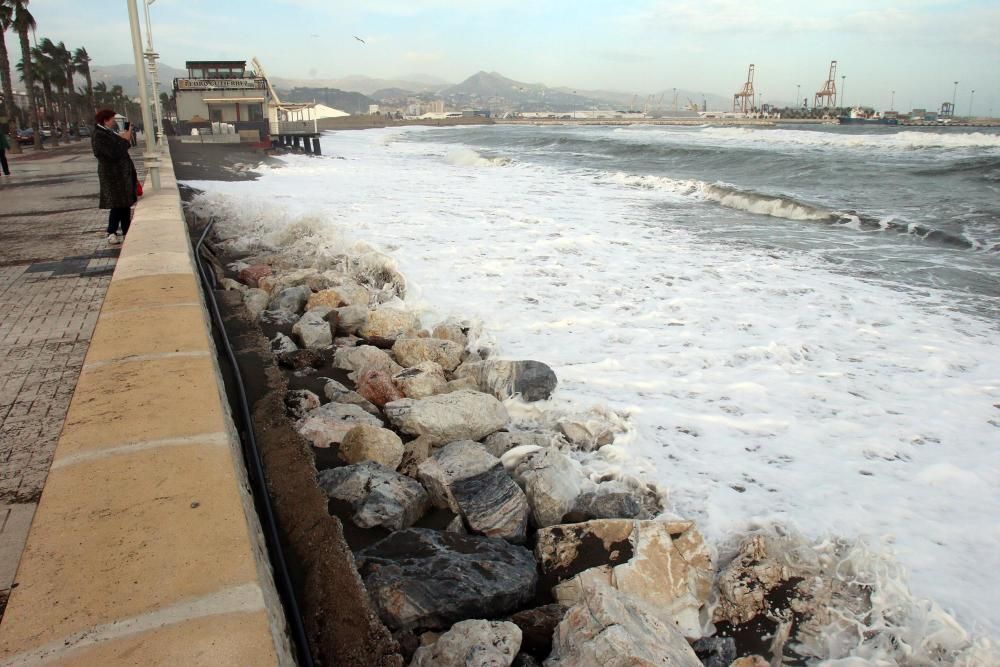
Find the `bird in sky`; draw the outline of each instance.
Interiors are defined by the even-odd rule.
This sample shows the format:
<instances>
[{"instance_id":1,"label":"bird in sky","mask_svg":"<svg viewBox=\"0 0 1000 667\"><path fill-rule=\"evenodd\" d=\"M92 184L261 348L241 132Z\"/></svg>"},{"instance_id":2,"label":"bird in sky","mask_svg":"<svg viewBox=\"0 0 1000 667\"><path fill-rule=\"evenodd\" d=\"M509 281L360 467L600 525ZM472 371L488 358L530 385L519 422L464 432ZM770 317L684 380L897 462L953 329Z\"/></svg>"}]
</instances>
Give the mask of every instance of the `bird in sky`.
<instances>
[{"instance_id":1,"label":"bird in sky","mask_svg":"<svg viewBox=\"0 0 1000 667\"><path fill-rule=\"evenodd\" d=\"M355 35L354 38L355 39L363 44L366 44L365 40L364 40L359 37Z\"/></svg>"}]
</instances>

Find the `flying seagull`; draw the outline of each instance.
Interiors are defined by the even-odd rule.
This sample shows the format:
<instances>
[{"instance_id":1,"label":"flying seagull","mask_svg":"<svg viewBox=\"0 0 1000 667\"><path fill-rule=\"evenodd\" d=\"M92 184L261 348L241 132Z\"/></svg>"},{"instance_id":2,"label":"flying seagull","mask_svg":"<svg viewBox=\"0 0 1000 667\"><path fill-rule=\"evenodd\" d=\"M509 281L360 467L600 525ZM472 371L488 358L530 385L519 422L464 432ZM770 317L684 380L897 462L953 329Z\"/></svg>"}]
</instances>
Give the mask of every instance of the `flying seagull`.
<instances>
[{"instance_id":1,"label":"flying seagull","mask_svg":"<svg viewBox=\"0 0 1000 667\"><path fill-rule=\"evenodd\" d=\"M365 40L364 40L359 37L355 35L354 38L355 39L363 44L366 44Z\"/></svg>"}]
</instances>

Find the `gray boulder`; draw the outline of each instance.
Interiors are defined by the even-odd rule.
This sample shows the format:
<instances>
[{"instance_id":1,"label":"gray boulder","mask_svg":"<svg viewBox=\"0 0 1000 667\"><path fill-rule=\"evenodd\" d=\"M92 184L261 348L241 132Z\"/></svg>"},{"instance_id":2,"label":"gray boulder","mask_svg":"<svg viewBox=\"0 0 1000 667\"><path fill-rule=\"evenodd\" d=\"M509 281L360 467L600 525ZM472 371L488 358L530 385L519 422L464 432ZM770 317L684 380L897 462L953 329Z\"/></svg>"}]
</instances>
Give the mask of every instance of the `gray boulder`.
<instances>
[{"instance_id":1,"label":"gray boulder","mask_svg":"<svg viewBox=\"0 0 1000 667\"><path fill-rule=\"evenodd\" d=\"M532 517L537 527L545 527L561 523L564 515L572 509L581 490L584 478L574 463L565 455L553 447L545 447L529 453L519 459L513 470L513 477L523 488L531 507Z\"/></svg>"},{"instance_id":2,"label":"gray boulder","mask_svg":"<svg viewBox=\"0 0 1000 667\"><path fill-rule=\"evenodd\" d=\"M424 361L414 366L404 369L392 377L393 384L408 398L419 399L447 392L447 381L445 377L443 368L437 363L433 361Z\"/></svg>"},{"instance_id":3,"label":"gray boulder","mask_svg":"<svg viewBox=\"0 0 1000 667\"><path fill-rule=\"evenodd\" d=\"M268 293L261 289L255 288L251 288L243 292L243 302L252 320L256 321L266 309L270 298Z\"/></svg>"},{"instance_id":4,"label":"gray boulder","mask_svg":"<svg viewBox=\"0 0 1000 667\"><path fill-rule=\"evenodd\" d=\"M299 340L304 348L315 349L331 346L333 342L333 332L330 325L326 318L331 309L324 307L318 307L305 313L292 327L292 332Z\"/></svg>"},{"instance_id":5,"label":"gray boulder","mask_svg":"<svg viewBox=\"0 0 1000 667\"><path fill-rule=\"evenodd\" d=\"M478 440L504 427L509 418L504 406L494 397L480 392L464 390L438 395L418 400L406 399L387 403L384 408L385 413L393 425L402 432L413 435L427 435L437 443L446 443L464 439Z\"/></svg>"},{"instance_id":6,"label":"gray boulder","mask_svg":"<svg viewBox=\"0 0 1000 667\"><path fill-rule=\"evenodd\" d=\"M737 657L737 650L736 643L733 637L706 637L693 642L692 647L704 667L730 667Z\"/></svg>"},{"instance_id":7,"label":"gray boulder","mask_svg":"<svg viewBox=\"0 0 1000 667\"><path fill-rule=\"evenodd\" d=\"M330 498L348 502L356 512L352 518L356 525L366 529L379 526L392 530L407 528L422 517L428 506L428 497L422 486L411 478L399 474L375 462L370 461L362 463L324 470L319 473L318 482Z\"/></svg>"},{"instance_id":8,"label":"gray boulder","mask_svg":"<svg viewBox=\"0 0 1000 667\"><path fill-rule=\"evenodd\" d=\"M356 392L349 389L341 383L329 378L324 386L324 394L331 402L356 405L372 415L378 416L380 412L376 406Z\"/></svg>"},{"instance_id":9,"label":"gray boulder","mask_svg":"<svg viewBox=\"0 0 1000 667\"><path fill-rule=\"evenodd\" d=\"M557 384L557 379L552 369L542 362L531 360L515 361L488 360L484 361L471 361L464 364L455 371L455 378L474 377L481 391L490 393L502 400L518 395L524 400L530 402L544 400L550 397Z\"/></svg>"},{"instance_id":10,"label":"gray boulder","mask_svg":"<svg viewBox=\"0 0 1000 667\"><path fill-rule=\"evenodd\" d=\"M397 362L406 367L415 366L425 361L433 361L440 365L444 370L449 372L455 370L461 362L462 355L464 350L461 346L451 340L417 337L399 337L392 346L392 353Z\"/></svg>"},{"instance_id":11,"label":"gray boulder","mask_svg":"<svg viewBox=\"0 0 1000 667\"><path fill-rule=\"evenodd\" d=\"M350 371L347 377L356 382L361 373L368 370L377 370L386 372L390 377L403 370L385 351L370 345L363 346L338 348L334 356L334 367Z\"/></svg>"},{"instance_id":12,"label":"gray boulder","mask_svg":"<svg viewBox=\"0 0 1000 667\"><path fill-rule=\"evenodd\" d=\"M536 563L530 551L500 539L415 528L410 528L396 532L356 554L357 565L373 603L384 623L393 631L418 628L443 629L457 621L470 618L495 617L510 613L521 607L534 596L537 580Z\"/></svg>"},{"instance_id":13,"label":"gray boulder","mask_svg":"<svg viewBox=\"0 0 1000 667\"><path fill-rule=\"evenodd\" d=\"M651 519L651 514L643 505L633 492L613 484L601 484L593 491L581 493L577 498L571 512L577 522L598 519Z\"/></svg>"},{"instance_id":14,"label":"gray boulder","mask_svg":"<svg viewBox=\"0 0 1000 667\"><path fill-rule=\"evenodd\" d=\"M272 298L267 309L272 310L286 311L298 314L302 313L308 300L312 293L311 289L305 285L301 285L296 287L290 287L283 289Z\"/></svg>"},{"instance_id":15,"label":"gray boulder","mask_svg":"<svg viewBox=\"0 0 1000 667\"><path fill-rule=\"evenodd\" d=\"M285 403L289 416L293 419L299 419L312 410L320 407L321 402L318 396L309 390L302 389L300 390L291 390L286 393Z\"/></svg>"},{"instance_id":16,"label":"gray boulder","mask_svg":"<svg viewBox=\"0 0 1000 667\"><path fill-rule=\"evenodd\" d=\"M560 435L554 432L548 431L501 431L490 435L483 440L483 444L489 452L495 456L500 457L508 451L516 447L527 445L539 447L556 446L563 441Z\"/></svg>"},{"instance_id":17,"label":"gray boulder","mask_svg":"<svg viewBox=\"0 0 1000 667\"><path fill-rule=\"evenodd\" d=\"M357 425L365 423L380 427L384 425L380 419L372 415L355 405L335 403L329 403L306 413L295 425L297 431L311 442L316 447L325 448L342 442L347 433Z\"/></svg>"},{"instance_id":18,"label":"gray boulder","mask_svg":"<svg viewBox=\"0 0 1000 667\"><path fill-rule=\"evenodd\" d=\"M277 354L296 351L295 350L299 349L295 342L288 336L280 332L279 331L271 341L271 348L273 352Z\"/></svg>"},{"instance_id":19,"label":"gray boulder","mask_svg":"<svg viewBox=\"0 0 1000 667\"><path fill-rule=\"evenodd\" d=\"M612 589L603 588L592 592L568 611L554 632L552 653L545 662L546 667L621 667L662 665L672 667L702 667L701 663L683 636L659 610Z\"/></svg>"},{"instance_id":20,"label":"gray boulder","mask_svg":"<svg viewBox=\"0 0 1000 667\"><path fill-rule=\"evenodd\" d=\"M418 648L413 657L409 667L510 667L514 660L521 644L521 630L513 623L501 621L466 620L455 624L449 631L443 634L432 644Z\"/></svg>"},{"instance_id":21,"label":"gray boulder","mask_svg":"<svg viewBox=\"0 0 1000 667\"><path fill-rule=\"evenodd\" d=\"M367 306L361 304L335 308L338 316L338 333L346 335L356 335L360 329L364 327L367 321L369 311Z\"/></svg>"},{"instance_id":22,"label":"gray boulder","mask_svg":"<svg viewBox=\"0 0 1000 667\"><path fill-rule=\"evenodd\" d=\"M441 448L418 466L418 478L429 491L432 502L441 507L445 507L462 516L471 531L516 542L523 542L526 535L529 506L525 495L504 469L499 459L488 454L480 444L472 441L458 441Z\"/></svg>"}]
</instances>

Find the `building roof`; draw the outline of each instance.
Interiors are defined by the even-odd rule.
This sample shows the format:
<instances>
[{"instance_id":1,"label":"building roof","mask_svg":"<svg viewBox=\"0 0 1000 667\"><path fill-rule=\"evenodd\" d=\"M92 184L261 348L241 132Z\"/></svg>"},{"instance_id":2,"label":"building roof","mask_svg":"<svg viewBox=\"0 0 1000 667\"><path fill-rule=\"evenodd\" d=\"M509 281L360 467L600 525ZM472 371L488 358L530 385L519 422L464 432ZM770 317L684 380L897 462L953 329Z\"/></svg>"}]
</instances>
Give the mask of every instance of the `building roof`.
<instances>
[{"instance_id":1,"label":"building roof","mask_svg":"<svg viewBox=\"0 0 1000 667\"><path fill-rule=\"evenodd\" d=\"M185 66L187 69L203 67L246 67L246 60L232 61L224 61L214 60L212 61L186 61Z\"/></svg>"}]
</instances>

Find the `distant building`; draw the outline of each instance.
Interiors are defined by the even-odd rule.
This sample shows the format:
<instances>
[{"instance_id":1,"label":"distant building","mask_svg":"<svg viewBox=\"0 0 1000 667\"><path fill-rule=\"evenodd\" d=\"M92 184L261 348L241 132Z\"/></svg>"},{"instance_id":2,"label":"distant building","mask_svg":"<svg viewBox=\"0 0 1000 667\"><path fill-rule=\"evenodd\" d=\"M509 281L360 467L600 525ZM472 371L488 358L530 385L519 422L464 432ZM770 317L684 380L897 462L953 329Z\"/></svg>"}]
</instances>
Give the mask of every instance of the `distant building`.
<instances>
[{"instance_id":1,"label":"distant building","mask_svg":"<svg viewBox=\"0 0 1000 667\"><path fill-rule=\"evenodd\" d=\"M268 136L269 92L266 80L252 72L246 72L246 61L187 61L188 78L175 78L173 88L176 95L176 103L179 132L188 135L193 127L205 132L212 127L212 123L225 123L234 125L236 130L248 138L256 130L260 139Z\"/></svg>"}]
</instances>

